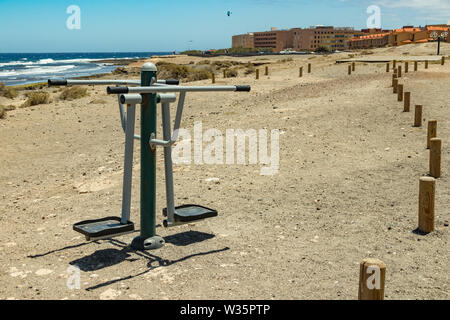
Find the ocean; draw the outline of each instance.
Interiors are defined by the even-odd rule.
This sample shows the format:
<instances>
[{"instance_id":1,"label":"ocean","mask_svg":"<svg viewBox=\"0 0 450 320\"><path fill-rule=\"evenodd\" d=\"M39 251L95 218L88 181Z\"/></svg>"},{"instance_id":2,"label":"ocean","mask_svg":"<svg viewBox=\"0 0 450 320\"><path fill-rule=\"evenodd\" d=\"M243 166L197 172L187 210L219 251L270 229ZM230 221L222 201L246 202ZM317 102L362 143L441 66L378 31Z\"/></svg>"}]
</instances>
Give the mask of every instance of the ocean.
<instances>
[{"instance_id":1,"label":"ocean","mask_svg":"<svg viewBox=\"0 0 450 320\"><path fill-rule=\"evenodd\" d=\"M97 53L0 53L0 82L9 85L17 85L45 81L50 78L71 78L83 76L88 76L97 74L108 73L116 69L118 66L111 63L99 62L99 60L114 60L147 58L153 55L164 55L173 54L169 52L99 52Z\"/></svg>"}]
</instances>

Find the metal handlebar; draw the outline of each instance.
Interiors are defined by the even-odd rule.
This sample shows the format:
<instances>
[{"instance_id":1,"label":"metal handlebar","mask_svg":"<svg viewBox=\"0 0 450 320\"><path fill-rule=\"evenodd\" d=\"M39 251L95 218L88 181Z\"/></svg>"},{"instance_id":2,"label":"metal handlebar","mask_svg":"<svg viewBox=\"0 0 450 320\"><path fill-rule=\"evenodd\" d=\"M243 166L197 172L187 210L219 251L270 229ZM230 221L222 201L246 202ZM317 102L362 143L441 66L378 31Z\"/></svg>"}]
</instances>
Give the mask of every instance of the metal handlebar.
<instances>
[{"instance_id":1,"label":"metal handlebar","mask_svg":"<svg viewBox=\"0 0 450 320\"><path fill-rule=\"evenodd\" d=\"M140 93L181 92L200 92L223 91L230 91L249 92L252 88L248 85L240 85L236 86L159 86L137 87L113 87L107 86L107 94L117 94Z\"/></svg>"},{"instance_id":2,"label":"metal handlebar","mask_svg":"<svg viewBox=\"0 0 450 320\"><path fill-rule=\"evenodd\" d=\"M48 86L59 86L82 85L140 85L142 81L138 80L115 80L111 79L101 80L82 80L60 79L48 79ZM166 80L157 80L156 84L173 85L179 85L179 79L168 79Z\"/></svg>"}]
</instances>

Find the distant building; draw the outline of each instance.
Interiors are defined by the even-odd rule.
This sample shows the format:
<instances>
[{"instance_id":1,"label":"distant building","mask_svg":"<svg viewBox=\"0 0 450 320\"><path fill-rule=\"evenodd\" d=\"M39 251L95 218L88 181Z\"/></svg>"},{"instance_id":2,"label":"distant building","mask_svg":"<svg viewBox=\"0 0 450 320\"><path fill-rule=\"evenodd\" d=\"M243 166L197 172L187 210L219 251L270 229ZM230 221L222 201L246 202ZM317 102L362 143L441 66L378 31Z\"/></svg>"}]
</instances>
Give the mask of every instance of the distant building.
<instances>
[{"instance_id":1,"label":"distant building","mask_svg":"<svg viewBox=\"0 0 450 320\"><path fill-rule=\"evenodd\" d=\"M369 34L363 35L349 39L348 44L348 49L354 50L357 49L365 49L388 46L387 45L389 44L390 35L389 31L388 33L381 33Z\"/></svg>"},{"instance_id":2,"label":"distant building","mask_svg":"<svg viewBox=\"0 0 450 320\"><path fill-rule=\"evenodd\" d=\"M240 35L233 36L232 41L232 47L254 48L269 49L275 52L279 52L283 50L306 51L316 51L321 48L331 51L351 49L364 49L388 46L398 46L415 43L434 41L439 37L444 41L450 42L450 38L448 34L450 30L450 25L441 24L439 25L430 25L423 27L405 26L401 28L393 30L386 30L374 28L369 29L355 30L350 27L316 26L308 28L294 28L287 30L278 30L273 26L270 31L249 33Z\"/></svg>"},{"instance_id":3,"label":"distant building","mask_svg":"<svg viewBox=\"0 0 450 320\"><path fill-rule=\"evenodd\" d=\"M448 33L450 29L450 27L446 25L433 25L431 26L421 27L407 26L387 32L376 33L355 37L349 40L349 49L363 49L390 46L400 46L415 43L423 43L436 40L438 36L444 41L449 41Z\"/></svg>"},{"instance_id":4,"label":"distant building","mask_svg":"<svg viewBox=\"0 0 450 320\"><path fill-rule=\"evenodd\" d=\"M253 33L248 33L246 34L236 35L232 36L232 48L254 48L254 37Z\"/></svg>"},{"instance_id":5,"label":"distant building","mask_svg":"<svg viewBox=\"0 0 450 320\"><path fill-rule=\"evenodd\" d=\"M261 32L254 32L254 48L269 49L274 52L278 52L283 50L292 48L292 33L288 30L273 30L273 27L271 31Z\"/></svg>"}]
</instances>

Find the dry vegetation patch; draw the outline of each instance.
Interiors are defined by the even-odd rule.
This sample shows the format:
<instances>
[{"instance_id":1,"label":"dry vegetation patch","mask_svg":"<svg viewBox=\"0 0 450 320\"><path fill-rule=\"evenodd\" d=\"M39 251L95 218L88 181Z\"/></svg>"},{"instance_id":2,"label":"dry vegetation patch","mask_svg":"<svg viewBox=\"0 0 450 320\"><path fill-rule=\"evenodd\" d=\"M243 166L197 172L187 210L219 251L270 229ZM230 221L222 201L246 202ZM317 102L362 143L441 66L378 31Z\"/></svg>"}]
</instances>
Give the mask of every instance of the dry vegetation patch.
<instances>
[{"instance_id":1,"label":"dry vegetation patch","mask_svg":"<svg viewBox=\"0 0 450 320\"><path fill-rule=\"evenodd\" d=\"M0 96L7 97L5 98L13 99L17 97L18 96L18 92L14 89L6 86L5 84L1 83L0 84Z\"/></svg>"},{"instance_id":2,"label":"dry vegetation patch","mask_svg":"<svg viewBox=\"0 0 450 320\"><path fill-rule=\"evenodd\" d=\"M86 88L75 86L73 87L65 88L60 95L60 99L63 100L73 100L81 98L89 95Z\"/></svg>"},{"instance_id":3,"label":"dry vegetation patch","mask_svg":"<svg viewBox=\"0 0 450 320\"><path fill-rule=\"evenodd\" d=\"M50 101L50 97L49 93L40 91L38 92L32 92L27 94L27 99L21 106L21 108L33 106L41 104L48 104Z\"/></svg>"}]
</instances>

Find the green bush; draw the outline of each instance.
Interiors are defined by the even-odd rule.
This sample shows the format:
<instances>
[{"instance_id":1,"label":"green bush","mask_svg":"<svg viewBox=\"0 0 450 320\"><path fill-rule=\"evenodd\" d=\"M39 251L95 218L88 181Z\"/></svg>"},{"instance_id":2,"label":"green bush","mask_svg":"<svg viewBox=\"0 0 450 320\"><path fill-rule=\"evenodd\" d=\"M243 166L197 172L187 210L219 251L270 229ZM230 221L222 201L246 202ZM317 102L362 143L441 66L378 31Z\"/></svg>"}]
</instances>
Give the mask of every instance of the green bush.
<instances>
[{"instance_id":1,"label":"green bush","mask_svg":"<svg viewBox=\"0 0 450 320\"><path fill-rule=\"evenodd\" d=\"M2 83L0 83L0 96L7 97L5 98L13 99L17 97L18 96L18 92L15 89L8 87Z\"/></svg>"},{"instance_id":2,"label":"green bush","mask_svg":"<svg viewBox=\"0 0 450 320\"><path fill-rule=\"evenodd\" d=\"M65 88L62 92L60 96L60 99L63 100L73 100L78 99L83 97L88 96L87 88L79 87L76 86L74 87Z\"/></svg>"},{"instance_id":3,"label":"green bush","mask_svg":"<svg viewBox=\"0 0 450 320\"><path fill-rule=\"evenodd\" d=\"M28 107L41 104L46 104L50 102L50 97L49 93L45 92L32 92L27 95L28 99L21 105L21 108Z\"/></svg>"}]
</instances>

